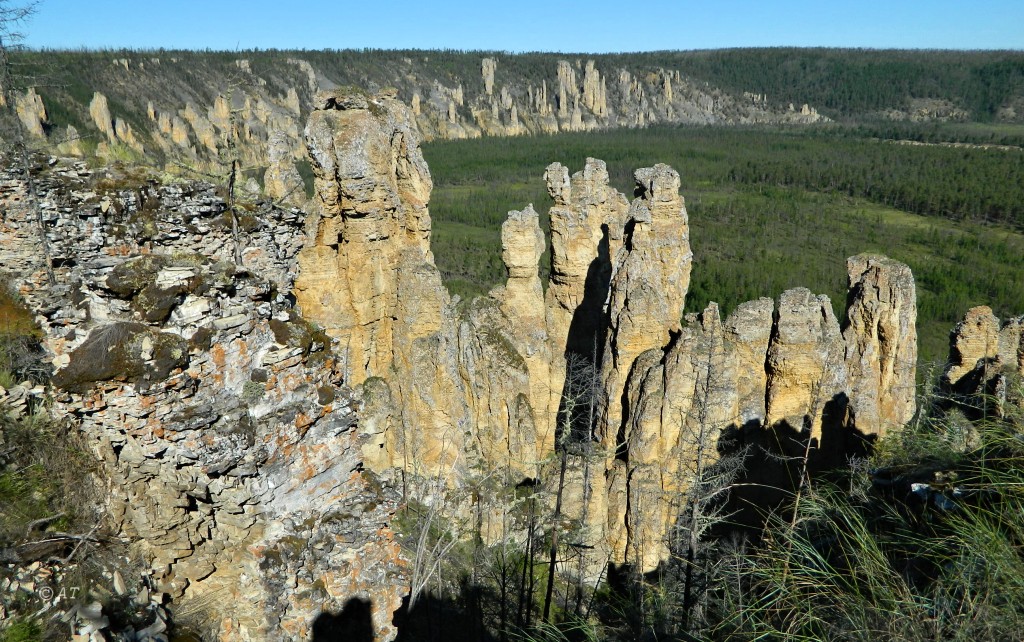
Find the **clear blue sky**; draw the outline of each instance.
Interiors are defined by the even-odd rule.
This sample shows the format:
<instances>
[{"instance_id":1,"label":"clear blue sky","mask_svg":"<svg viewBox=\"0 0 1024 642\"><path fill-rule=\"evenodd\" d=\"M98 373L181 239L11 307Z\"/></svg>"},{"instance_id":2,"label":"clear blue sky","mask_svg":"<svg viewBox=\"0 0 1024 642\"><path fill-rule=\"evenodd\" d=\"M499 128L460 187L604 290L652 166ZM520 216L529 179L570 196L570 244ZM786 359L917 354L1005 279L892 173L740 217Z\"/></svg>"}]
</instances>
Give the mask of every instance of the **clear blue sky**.
<instances>
[{"instance_id":1,"label":"clear blue sky","mask_svg":"<svg viewBox=\"0 0 1024 642\"><path fill-rule=\"evenodd\" d=\"M600 52L763 46L822 46L891 48L1024 49L1024 0L787 0L688 0L608 1L507 0L501 1L357 0L40 0L37 14L24 28L29 46L59 48L206 48L224 50L255 48L446 48L471 50ZM26 0L0 0L16 6Z\"/></svg>"}]
</instances>

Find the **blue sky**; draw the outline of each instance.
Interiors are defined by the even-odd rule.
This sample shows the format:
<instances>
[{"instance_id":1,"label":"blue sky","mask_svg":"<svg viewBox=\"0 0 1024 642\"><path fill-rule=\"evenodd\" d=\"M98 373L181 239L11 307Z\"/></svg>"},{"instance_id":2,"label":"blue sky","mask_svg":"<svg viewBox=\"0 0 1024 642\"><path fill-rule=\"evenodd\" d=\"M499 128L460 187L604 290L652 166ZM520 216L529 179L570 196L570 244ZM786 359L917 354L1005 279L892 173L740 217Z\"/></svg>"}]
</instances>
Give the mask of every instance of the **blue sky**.
<instances>
[{"instance_id":1,"label":"blue sky","mask_svg":"<svg viewBox=\"0 0 1024 642\"><path fill-rule=\"evenodd\" d=\"M890 48L1024 49L1024 0L868 0L833 2L826 0L747 0L609 1L505 0L501 2L378 0L103 0L40 0L37 15L23 28L29 46L59 48L206 48L224 50L259 48L445 48L475 50L584 52L590 53L755 46L825 46ZM17 5L26 0L2 0Z\"/></svg>"}]
</instances>

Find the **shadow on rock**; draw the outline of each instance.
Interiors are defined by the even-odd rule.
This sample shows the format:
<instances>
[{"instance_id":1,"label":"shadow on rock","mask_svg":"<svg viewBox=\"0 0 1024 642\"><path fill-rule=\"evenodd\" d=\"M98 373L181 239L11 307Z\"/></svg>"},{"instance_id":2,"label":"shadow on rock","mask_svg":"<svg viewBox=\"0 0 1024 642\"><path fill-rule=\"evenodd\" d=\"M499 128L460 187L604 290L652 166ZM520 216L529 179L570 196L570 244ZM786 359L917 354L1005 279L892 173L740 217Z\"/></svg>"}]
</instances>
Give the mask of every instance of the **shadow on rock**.
<instances>
[{"instance_id":1,"label":"shadow on rock","mask_svg":"<svg viewBox=\"0 0 1024 642\"><path fill-rule=\"evenodd\" d=\"M311 642L373 642L374 638L372 619L372 603L368 600L361 598L352 598L347 601L340 614L322 613L314 620Z\"/></svg>"}]
</instances>

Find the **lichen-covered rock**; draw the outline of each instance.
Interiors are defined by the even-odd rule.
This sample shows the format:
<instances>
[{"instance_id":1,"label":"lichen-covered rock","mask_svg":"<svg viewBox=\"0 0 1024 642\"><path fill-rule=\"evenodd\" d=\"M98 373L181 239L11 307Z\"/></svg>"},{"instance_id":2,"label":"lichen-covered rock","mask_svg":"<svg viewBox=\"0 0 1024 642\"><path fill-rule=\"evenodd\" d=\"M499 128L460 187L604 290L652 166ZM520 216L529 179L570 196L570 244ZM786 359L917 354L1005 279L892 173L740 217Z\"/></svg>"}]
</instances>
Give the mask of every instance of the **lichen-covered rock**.
<instances>
[{"instance_id":1,"label":"lichen-covered rock","mask_svg":"<svg viewBox=\"0 0 1024 642\"><path fill-rule=\"evenodd\" d=\"M106 524L128 541L149 572L148 582L171 597L170 613L189 600L209 605L205 617L220 640L239 641L310 638L315 619L323 612L339 613L353 596L372 600L371 621L377 639L394 637L393 617L407 583L406 567L389 525L399 502L394 481L360 469L377 436L360 427L328 338L299 317L288 301L296 255L304 239L303 221L292 212L269 207L252 213L258 225L242 239L247 268L235 266L231 229L221 221L224 205L209 185L135 186L99 195L96 179L84 164L60 165L37 179L55 278L51 284L39 252L35 213L25 207L24 182L5 173L0 189L6 216L0 228L0 263L40 321L44 343L57 365L53 409L78 429L98 461L106 496Z\"/></svg>"},{"instance_id":2,"label":"lichen-covered rock","mask_svg":"<svg viewBox=\"0 0 1024 642\"><path fill-rule=\"evenodd\" d=\"M58 371L52 379L53 386L81 394L87 392L94 383L106 381L127 381L142 389L165 379L176 369L180 370L188 364L188 344L181 336L168 332L159 332L139 323L119 322L97 328L91 332L83 343L70 353L68 365Z\"/></svg>"}]
</instances>

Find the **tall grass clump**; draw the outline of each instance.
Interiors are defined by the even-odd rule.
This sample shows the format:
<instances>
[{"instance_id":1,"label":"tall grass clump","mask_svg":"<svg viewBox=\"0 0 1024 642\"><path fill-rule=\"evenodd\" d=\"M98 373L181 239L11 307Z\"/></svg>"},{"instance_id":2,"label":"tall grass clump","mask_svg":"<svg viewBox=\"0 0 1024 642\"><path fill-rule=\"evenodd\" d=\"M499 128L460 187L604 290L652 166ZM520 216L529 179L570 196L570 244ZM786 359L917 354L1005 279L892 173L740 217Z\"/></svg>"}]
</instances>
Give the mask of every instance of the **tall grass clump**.
<instances>
[{"instance_id":1,"label":"tall grass clump","mask_svg":"<svg viewBox=\"0 0 1024 642\"><path fill-rule=\"evenodd\" d=\"M868 466L860 466L845 483L815 482L789 516L771 516L762 543L732 561L743 580L723 589L723 602L734 606L729 617L714 630L715 639L896 641L935 640L969 641L1018 639L1024 627L1024 439L1019 400L989 406L999 411L969 422L953 404L934 399L925 401L923 417L882 442ZM959 438L967 429L974 432L970 440Z\"/></svg>"}]
</instances>

